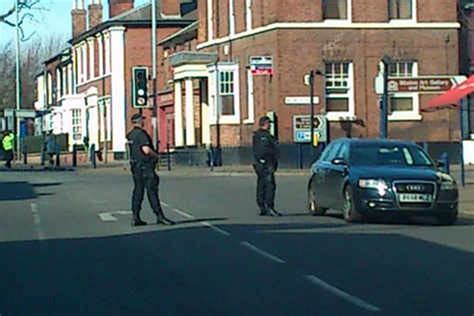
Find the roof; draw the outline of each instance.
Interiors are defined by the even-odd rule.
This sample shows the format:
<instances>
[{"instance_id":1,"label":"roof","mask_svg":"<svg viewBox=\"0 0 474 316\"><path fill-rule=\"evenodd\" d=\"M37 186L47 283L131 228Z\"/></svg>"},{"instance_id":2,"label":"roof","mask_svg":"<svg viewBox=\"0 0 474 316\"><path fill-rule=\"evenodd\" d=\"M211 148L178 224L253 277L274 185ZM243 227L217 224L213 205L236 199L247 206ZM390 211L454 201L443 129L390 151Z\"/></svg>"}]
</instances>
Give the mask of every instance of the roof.
<instances>
[{"instance_id":1,"label":"roof","mask_svg":"<svg viewBox=\"0 0 474 316\"><path fill-rule=\"evenodd\" d=\"M77 37L70 40L71 45L77 43L111 26L151 26L152 15L151 8L151 4L147 3L128 11L113 17L99 24L93 28L86 31ZM197 20L197 11L194 5L188 5L196 2L192 0L182 0L182 16L166 16L159 13L157 16L157 25L160 26L166 25L181 26L186 26ZM157 12L161 12L161 5L160 1L157 1Z\"/></svg>"},{"instance_id":2,"label":"roof","mask_svg":"<svg viewBox=\"0 0 474 316\"><path fill-rule=\"evenodd\" d=\"M412 145L416 144L413 141L409 140L390 139L374 138L342 138L332 141L335 142L348 142L352 144L361 145L374 145L381 144L400 145Z\"/></svg>"},{"instance_id":3,"label":"roof","mask_svg":"<svg viewBox=\"0 0 474 316\"><path fill-rule=\"evenodd\" d=\"M197 20L186 27L179 31L173 34L159 42L160 45L170 42L174 40L186 39L190 37L192 38L197 36L197 32L199 23Z\"/></svg>"}]
</instances>

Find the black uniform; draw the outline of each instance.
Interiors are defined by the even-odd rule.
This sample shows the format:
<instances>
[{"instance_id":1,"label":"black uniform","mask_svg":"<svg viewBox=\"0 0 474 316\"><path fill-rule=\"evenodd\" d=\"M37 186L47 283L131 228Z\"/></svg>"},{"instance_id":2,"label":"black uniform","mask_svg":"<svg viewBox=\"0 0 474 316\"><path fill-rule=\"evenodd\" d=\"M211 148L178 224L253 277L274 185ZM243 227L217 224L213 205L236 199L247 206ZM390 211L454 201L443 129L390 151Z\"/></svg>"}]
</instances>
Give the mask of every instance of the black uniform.
<instances>
[{"instance_id":1,"label":"black uniform","mask_svg":"<svg viewBox=\"0 0 474 316\"><path fill-rule=\"evenodd\" d=\"M159 178L155 171L156 163L157 161L152 157L143 153L142 148L144 146L148 146L153 149L152 140L146 131L136 126L132 131L127 134L127 138L129 142L131 171L133 175L134 185L132 200L133 221L140 222L140 212L144 195L145 187L147 192L147 196L151 207L158 219L163 219L164 217L159 198Z\"/></svg>"},{"instance_id":2,"label":"black uniform","mask_svg":"<svg viewBox=\"0 0 474 316\"><path fill-rule=\"evenodd\" d=\"M274 174L277 169L278 165L279 152L276 139L265 129L260 129L254 133L253 140L253 149L255 162L254 167L258 178L257 187L257 203L261 211L262 215L274 209L274 202L276 186Z\"/></svg>"}]
</instances>

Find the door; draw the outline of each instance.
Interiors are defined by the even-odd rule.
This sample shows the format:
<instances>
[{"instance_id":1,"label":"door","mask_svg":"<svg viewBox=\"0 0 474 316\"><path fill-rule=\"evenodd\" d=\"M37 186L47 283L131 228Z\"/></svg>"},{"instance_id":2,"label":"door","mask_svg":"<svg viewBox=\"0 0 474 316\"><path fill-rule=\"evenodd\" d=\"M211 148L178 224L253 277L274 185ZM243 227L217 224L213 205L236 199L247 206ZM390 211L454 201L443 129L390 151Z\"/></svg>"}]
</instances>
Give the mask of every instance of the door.
<instances>
[{"instance_id":1,"label":"door","mask_svg":"<svg viewBox=\"0 0 474 316\"><path fill-rule=\"evenodd\" d=\"M326 149L323 153L321 157L318 161L316 165L314 178L315 184L314 183L315 197L316 201L323 207L330 207L331 201L328 195L332 190L329 186L331 180L329 176L332 167L331 160L335 157L341 146L341 142L332 142Z\"/></svg>"},{"instance_id":2,"label":"door","mask_svg":"<svg viewBox=\"0 0 474 316\"><path fill-rule=\"evenodd\" d=\"M342 143L330 161L329 170L327 174L327 186L329 190L327 194L328 199L330 199L330 208L341 209L343 202L343 194L342 196L343 187L348 170L348 165L333 164L332 160L337 158L343 160L347 163L349 159L349 143Z\"/></svg>"}]
</instances>

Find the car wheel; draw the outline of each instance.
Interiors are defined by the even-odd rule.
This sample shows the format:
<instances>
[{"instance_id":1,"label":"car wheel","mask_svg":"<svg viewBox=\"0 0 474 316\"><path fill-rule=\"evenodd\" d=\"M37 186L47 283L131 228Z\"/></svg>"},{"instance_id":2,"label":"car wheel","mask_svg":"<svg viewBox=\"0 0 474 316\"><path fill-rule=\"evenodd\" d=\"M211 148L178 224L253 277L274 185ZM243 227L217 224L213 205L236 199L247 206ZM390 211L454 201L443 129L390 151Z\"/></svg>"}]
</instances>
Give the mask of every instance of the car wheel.
<instances>
[{"instance_id":1,"label":"car wheel","mask_svg":"<svg viewBox=\"0 0 474 316\"><path fill-rule=\"evenodd\" d=\"M353 195L353 191L351 187L350 186L346 186L344 190L343 196L344 198L343 215L346 222L354 222L361 221L362 218L355 208L354 200Z\"/></svg>"},{"instance_id":2,"label":"car wheel","mask_svg":"<svg viewBox=\"0 0 474 316\"><path fill-rule=\"evenodd\" d=\"M451 213L449 214L438 215L437 217L437 221L439 225L447 225L445 226L453 225L457 220L458 214L456 213Z\"/></svg>"},{"instance_id":3,"label":"car wheel","mask_svg":"<svg viewBox=\"0 0 474 316\"><path fill-rule=\"evenodd\" d=\"M316 200L315 194L313 188L312 190L312 185L310 185L308 191L308 209L310 214L316 216L321 216L325 214L328 208L324 208L320 206Z\"/></svg>"}]
</instances>

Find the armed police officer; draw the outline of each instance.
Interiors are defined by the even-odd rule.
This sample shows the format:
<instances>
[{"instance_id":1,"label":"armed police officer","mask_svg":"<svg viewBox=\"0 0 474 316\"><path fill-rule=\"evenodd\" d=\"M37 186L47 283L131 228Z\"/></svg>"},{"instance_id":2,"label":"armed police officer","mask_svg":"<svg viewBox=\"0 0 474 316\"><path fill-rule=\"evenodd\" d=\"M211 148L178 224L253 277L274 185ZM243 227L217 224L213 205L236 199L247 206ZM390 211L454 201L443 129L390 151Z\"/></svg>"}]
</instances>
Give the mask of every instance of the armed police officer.
<instances>
[{"instance_id":1,"label":"armed police officer","mask_svg":"<svg viewBox=\"0 0 474 316\"><path fill-rule=\"evenodd\" d=\"M151 138L146 131L142 128L143 118L141 114L136 114L132 116L133 129L126 136L129 144L130 154L130 159L131 171L133 176L134 186L132 200L132 209L133 215L132 226L142 226L148 224L140 218L140 214L145 188L146 190L149 203L157 218L157 224L170 225L176 224L164 216L159 197L159 178L155 171L156 164L159 158L158 154L154 149Z\"/></svg>"},{"instance_id":2,"label":"armed police officer","mask_svg":"<svg viewBox=\"0 0 474 316\"><path fill-rule=\"evenodd\" d=\"M279 152L277 142L270 132L271 119L267 116L262 116L259 121L259 129L254 134L253 138L254 166L257 176L257 190L256 194L258 207L260 208L260 215L281 216L281 214L275 210L274 205L275 194L276 186L274 173L277 169L278 165Z\"/></svg>"}]
</instances>

